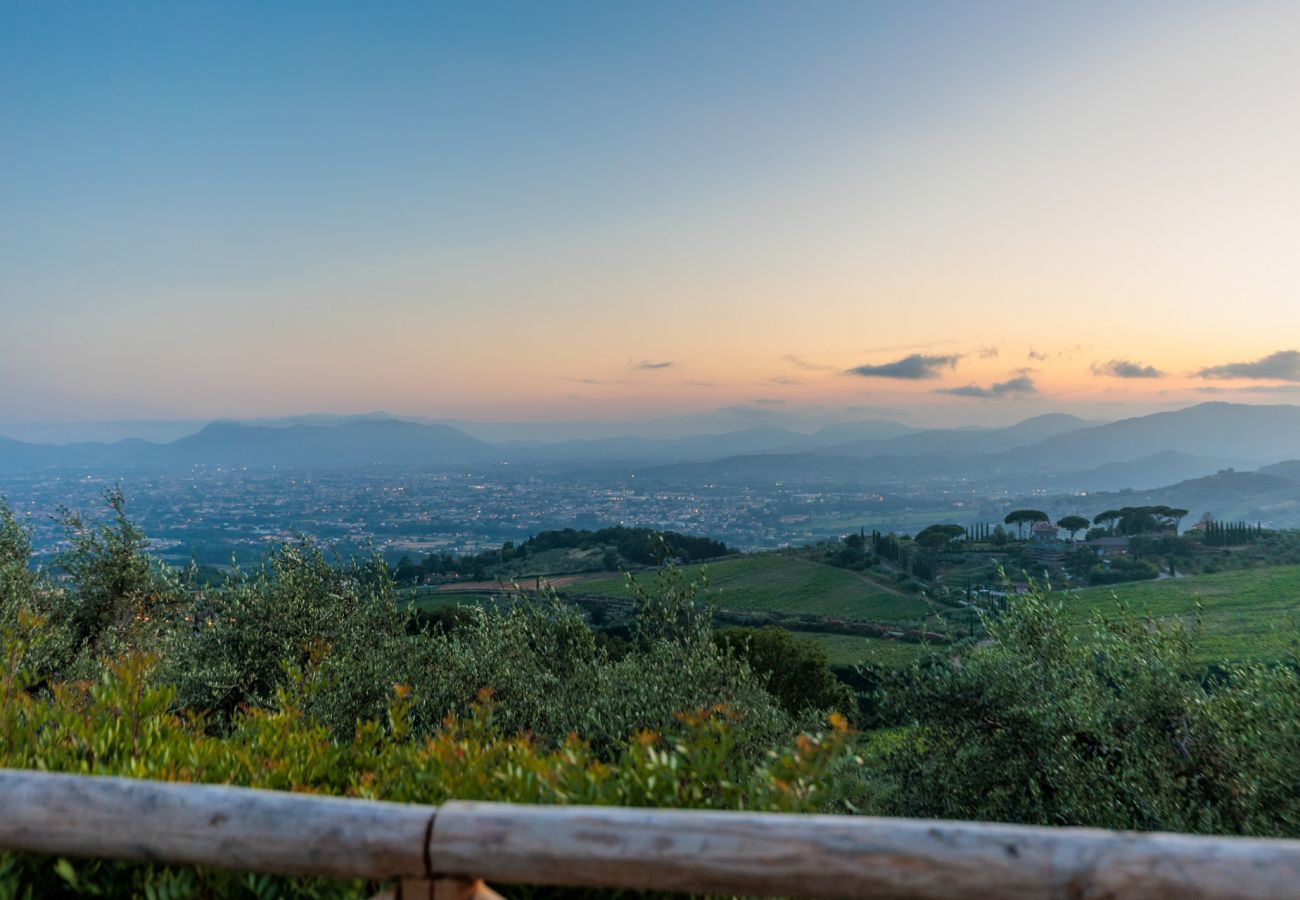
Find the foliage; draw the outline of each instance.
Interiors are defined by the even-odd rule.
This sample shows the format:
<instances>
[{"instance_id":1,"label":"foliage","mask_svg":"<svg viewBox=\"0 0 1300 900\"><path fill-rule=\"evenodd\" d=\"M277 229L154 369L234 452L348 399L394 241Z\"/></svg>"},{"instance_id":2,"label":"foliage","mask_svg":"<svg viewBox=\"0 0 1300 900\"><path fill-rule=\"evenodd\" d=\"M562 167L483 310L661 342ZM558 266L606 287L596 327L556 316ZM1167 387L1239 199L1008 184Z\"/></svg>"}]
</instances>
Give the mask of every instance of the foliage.
<instances>
[{"instance_id":1,"label":"foliage","mask_svg":"<svg viewBox=\"0 0 1300 900\"><path fill-rule=\"evenodd\" d=\"M204 712L215 725L227 723L239 708L269 705L287 682L289 672L316 663L314 671L331 680L330 690L321 694L332 706L317 713L341 731L350 730L356 719L381 712L388 683L383 662L398 653L405 634L405 615L398 607L379 561L331 564L313 545L301 543L281 547L254 573L236 572L219 586L194 593L176 625L164 642L163 676L177 688L179 705Z\"/></svg>"},{"instance_id":2,"label":"foliage","mask_svg":"<svg viewBox=\"0 0 1300 900\"><path fill-rule=\"evenodd\" d=\"M715 633L705 571L671 564L622 585L631 602L630 638L613 652L576 609L555 596L520 596L434 618L417 616L380 560L332 561L307 542L279 548L259 567L203 586L154 562L114 491L104 521L65 516L71 544L57 571L32 570L25 527L0 503L0 766L235 784L421 802L467 799L877 813L1147 829L1300 836L1300 796L1292 769L1300 753L1300 679L1281 622L1300 583L1300 567L1117 588L1172 621L1160 624L1138 618L1095 591L1066 597L1034 587L983 620L984 633L934 652L909 644L910 667L830 670L823 646L769 627ZM0 897L93 894L112 896L364 896L373 886L100 862L83 863L0 855ZM748 557L746 592L791 572L845 580L844 607L878 591L892 603L917 603L854 573L791 556ZM1234 647L1268 643L1277 665L1232 665L1228 643L1205 643L1232 626ZM872 547L896 545L904 559L918 551L911 540L872 535ZM1176 534L1144 537L1154 552L1173 552ZM842 712L877 730L854 737ZM1202 613L1191 591L1217 587ZM716 566L733 579L740 559ZM1202 662L1223 663L1209 676Z\"/></svg>"},{"instance_id":3,"label":"foliage","mask_svg":"<svg viewBox=\"0 0 1300 900\"><path fill-rule=\"evenodd\" d=\"M796 715L812 710L832 709L848 711L855 703L849 688L836 678L829 665L826 650L816 641L773 626L761 628L740 628L726 630L715 635L716 642L745 660L751 670L761 679L766 690L776 698L787 712Z\"/></svg>"},{"instance_id":4,"label":"foliage","mask_svg":"<svg viewBox=\"0 0 1300 900\"><path fill-rule=\"evenodd\" d=\"M1049 522L1050 518L1044 511L1032 509L1022 509L1009 512L1004 519L1004 524L1017 526L1018 534L1023 539L1023 530L1025 525L1041 522Z\"/></svg>"},{"instance_id":5,"label":"foliage","mask_svg":"<svg viewBox=\"0 0 1300 900\"><path fill-rule=\"evenodd\" d=\"M1180 521L1188 515L1188 510L1175 508L1164 505L1138 506L1107 510L1094 517L1093 524L1105 528L1109 534L1128 535L1136 535L1154 532L1171 531L1176 535Z\"/></svg>"},{"instance_id":6,"label":"foliage","mask_svg":"<svg viewBox=\"0 0 1300 900\"><path fill-rule=\"evenodd\" d=\"M309 714L314 689L308 678L293 677L270 709L242 709L221 738L208 734L202 721L173 713L175 690L158 682L154 658L135 654L105 667L96 681L57 685L52 691L33 694L28 670L10 669L0 684L0 766L193 782L223 783L398 801L438 803L450 798L524 802L792 811L848 811L851 798L868 798L844 717L833 716L824 732L804 735L754 762L734 746L743 712L718 705L678 715L675 739L643 729L608 759L574 736L554 748L502 730L499 704L484 692L465 718L450 717L425 741L412 740L415 693L406 685L391 686L383 719L359 723L347 740L337 739ZM76 862L0 853L0 897L66 894L132 897L362 897L375 893L375 886L318 879L287 879L187 868L98 861ZM0 651L17 659L20 637L12 634L0 641Z\"/></svg>"},{"instance_id":7,"label":"foliage","mask_svg":"<svg viewBox=\"0 0 1300 900\"><path fill-rule=\"evenodd\" d=\"M600 567L615 572L621 560L635 566L656 565L666 560L693 562L726 556L730 550L724 543L705 537L688 535L671 531L659 532L646 528L614 526L594 531L567 529L542 531L517 545L512 541L506 541L501 548L463 556L447 553L429 554L417 563L403 557L394 570L394 579L401 584L415 583L436 575L442 576L454 573L481 580L490 575L517 574L524 561L558 550L582 551L589 550L599 551Z\"/></svg>"},{"instance_id":8,"label":"foliage","mask_svg":"<svg viewBox=\"0 0 1300 900\"><path fill-rule=\"evenodd\" d=\"M1264 536L1264 529L1260 526L1251 526L1244 522L1226 523L1207 520L1204 524L1203 542L1208 547L1221 547L1234 546L1256 542Z\"/></svg>"},{"instance_id":9,"label":"foliage","mask_svg":"<svg viewBox=\"0 0 1300 900\"><path fill-rule=\"evenodd\" d=\"M1070 535L1071 540L1073 541L1078 532L1087 530L1090 523L1088 519L1084 517L1075 515L1069 515L1062 518L1056 523L1058 527L1067 531Z\"/></svg>"},{"instance_id":10,"label":"foliage","mask_svg":"<svg viewBox=\"0 0 1300 900\"><path fill-rule=\"evenodd\" d=\"M27 612L47 622L40 644L29 649L40 680L85 676L95 671L98 659L133 647L153 645L166 630L186 594L181 576L149 557L144 533L127 518L122 492L114 487L105 494L106 518L92 520L65 509L60 516L69 548L56 559L61 577L54 582L28 570L29 540L6 506L0 504L0 621L12 624L19 612Z\"/></svg>"},{"instance_id":11,"label":"foliage","mask_svg":"<svg viewBox=\"0 0 1300 900\"><path fill-rule=\"evenodd\" d=\"M1156 579L1161 572L1156 565L1146 560L1127 557L1118 557L1109 561L1109 566L1095 565L1087 573L1089 584L1102 585Z\"/></svg>"},{"instance_id":12,"label":"foliage","mask_svg":"<svg viewBox=\"0 0 1300 900\"><path fill-rule=\"evenodd\" d=\"M927 527L915 536L914 541L919 545L935 551L944 549L953 541L965 534L966 528L953 524L936 524Z\"/></svg>"},{"instance_id":13,"label":"foliage","mask_svg":"<svg viewBox=\"0 0 1300 900\"><path fill-rule=\"evenodd\" d=\"M1043 824L1293 836L1300 831L1300 797L1288 765L1300 752L1300 679L1293 668L1244 667L1225 671L1220 683L1207 685L1192 662L1194 631L1179 624L1158 627L1117 606L1108 616L1094 618L1083 634L1073 629L1059 597L1036 588L1013 602L1003 615L987 623L990 644L964 656L959 664L941 663L920 674L898 702L914 716L913 740L902 744L889 760L898 789L892 800L896 813Z\"/></svg>"}]
</instances>

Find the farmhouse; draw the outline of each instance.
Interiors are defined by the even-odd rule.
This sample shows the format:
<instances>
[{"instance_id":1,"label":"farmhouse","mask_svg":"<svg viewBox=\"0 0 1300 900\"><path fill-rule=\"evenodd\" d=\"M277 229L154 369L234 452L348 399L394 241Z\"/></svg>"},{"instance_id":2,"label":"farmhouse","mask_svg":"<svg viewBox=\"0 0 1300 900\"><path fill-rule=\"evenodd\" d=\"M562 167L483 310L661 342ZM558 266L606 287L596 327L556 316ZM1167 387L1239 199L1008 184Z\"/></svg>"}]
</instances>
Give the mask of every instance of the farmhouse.
<instances>
[{"instance_id":1,"label":"farmhouse","mask_svg":"<svg viewBox=\"0 0 1300 900\"><path fill-rule=\"evenodd\" d=\"M1034 524L1031 530L1031 538L1035 543L1049 545L1053 545L1059 542L1059 529L1056 525L1046 521L1041 521Z\"/></svg>"},{"instance_id":2,"label":"farmhouse","mask_svg":"<svg viewBox=\"0 0 1300 900\"><path fill-rule=\"evenodd\" d=\"M1099 557L1108 558L1127 555L1129 547L1129 537L1102 537L1088 541L1087 546L1092 549Z\"/></svg>"}]
</instances>

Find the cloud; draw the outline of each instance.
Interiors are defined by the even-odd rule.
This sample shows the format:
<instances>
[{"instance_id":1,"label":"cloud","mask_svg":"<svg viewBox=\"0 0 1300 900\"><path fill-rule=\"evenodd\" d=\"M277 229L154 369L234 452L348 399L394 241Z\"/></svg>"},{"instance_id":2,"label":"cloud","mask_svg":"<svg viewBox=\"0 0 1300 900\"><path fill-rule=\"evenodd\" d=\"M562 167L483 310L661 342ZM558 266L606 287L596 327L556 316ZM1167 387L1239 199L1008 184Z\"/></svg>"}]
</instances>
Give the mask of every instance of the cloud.
<instances>
[{"instance_id":1,"label":"cloud","mask_svg":"<svg viewBox=\"0 0 1300 900\"><path fill-rule=\"evenodd\" d=\"M1264 379L1300 382L1300 351L1288 350L1277 352L1252 362L1241 362L1203 368L1197 373L1200 377L1210 379Z\"/></svg>"},{"instance_id":2,"label":"cloud","mask_svg":"<svg viewBox=\"0 0 1300 900\"><path fill-rule=\"evenodd\" d=\"M766 398L756 398L753 402L757 404L768 405L782 405L786 402L782 399Z\"/></svg>"},{"instance_id":3,"label":"cloud","mask_svg":"<svg viewBox=\"0 0 1300 900\"><path fill-rule=\"evenodd\" d=\"M993 346L987 346L985 347L978 348L975 352L980 359L989 359L998 357L1000 353L999 347Z\"/></svg>"},{"instance_id":4,"label":"cloud","mask_svg":"<svg viewBox=\"0 0 1300 900\"><path fill-rule=\"evenodd\" d=\"M954 339L945 339L927 342L899 345L869 347L857 352L872 354L877 353L890 353L925 350L943 346L950 346L962 343Z\"/></svg>"},{"instance_id":5,"label":"cloud","mask_svg":"<svg viewBox=\"0 0 1300 900\"><path fill-rule=\"evenodd\" d=\"M1030 349L1027 355L1029 359L1037 361L1045 361L1049 358L1047 353L1043 353Z\"/></svg>"},{"instance_id":6,"label":"cloud","mask_svg":"<svg viewBox=\"0 0 1300 900\"><path fill-rule=\"evenodd\" d=\"M877 377L910 380L927 380L941 377L941 370L945 368L954 368L962 356L957 354L947 355L912 354L892 362L878 365L863 365L851 369L846 373L863 377Z\"/></svg>"},{"instance_id":7,"label":"cloud","mask_svg":"<svg viewBox=\"0 0 1300 900\"><path fill-rule=\"evenodd\" d=\"M1228 388L1227 387L1207 386L1199 387L1195 389L1198 393L1207 394L1239 394L1243 393L1266 394L1288 394L1300 392L1300 384L1284 384L1282 385L1246 385Z\"/></svg>"},{"instance_id":8,"label":"cloud","mask_svg":"<svg viewBox=\"0 0 1300 900\"><path fill-rule=\"evenodd\" d=\"M632 367L639 370L660 370L669 368L675 365L673 361L660 361L642 360L632 364Z\"/></svg>"},{"instance_id":9,"label":"cloud","mask_svg":"<svg viewBox=\"0 0 1300 900\"><path fill-rule=\"evenodd\" d=\"M833 371L836 367L828 365L815 364L798 355L788 354L783 357L784 360L797 368L809 371Z\"/></svg>"},{"instance_id":10,"label":"cloud","mask_svg":"<svg viewBox=\"0 0 1300 900\"><path fill-rule=\"evenodd\" d=\"M771 383L782 386L787 386L797 384L799 383L799 379L786 376L777 376L771 379Z\"/></svg>"},{"instance_id":11,"label":"cloud","mask_svg":"<svg viewBox=\"0 0 1300 900\"><path fill-rule=\"evenodd\" d=\"M995 383L988 387L973 384L957 387L938 390L934 393L941 393L957 396L989 399L1004 398L1010 396L1036 394L1037 388L1029 374L1022 373L1011 378L1007 381Z\"/></svg>"},{"instance_id":12,"label":"cloud","mask_svg":"<svg viewBox=\"0 0 1300 900\"><path fill-rule=\"evenodd\" d=\"M1099 376L1109 376L1129 379L1152 378L1164 377L1165 373L1152 366L1127 360L1113 359L1105 363L1092 363L1091 370L1093 374Z\"/></svg>"}]
</instances>

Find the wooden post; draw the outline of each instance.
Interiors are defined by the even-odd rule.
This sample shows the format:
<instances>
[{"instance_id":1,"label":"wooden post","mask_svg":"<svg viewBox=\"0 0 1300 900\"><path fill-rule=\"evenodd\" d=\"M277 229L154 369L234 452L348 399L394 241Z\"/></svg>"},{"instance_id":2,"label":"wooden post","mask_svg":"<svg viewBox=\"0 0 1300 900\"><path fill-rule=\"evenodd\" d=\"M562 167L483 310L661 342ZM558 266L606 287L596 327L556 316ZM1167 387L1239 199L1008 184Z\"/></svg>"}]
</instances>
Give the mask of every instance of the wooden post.
<instances>
[{"instance_id":1,"label":"wooden post","mask_svg":"<svg viewBox=\"0 0 1300 900\"><path fill-rule=\"evenodd\" d=\"M393 900L498 900L480 879L504 883L757 895L955 900L959 898L1158 900L1226 898L1249 900L1300 897L1300 841L1111 832L1098 830L862 817L451 802L438 808L226 787L0 770L0 850L207 866L261 872L401 882Z\"/></svg>"},{"instance_id":2,"label":"wooden post","mask_svg":"<svg viewBox=\"0 0 1300 900\"><path fill-rule=\"evenodd\" d=\"M0 848L56 855L107 857L136 861L158 861L280 874L329 876L381 880L427 876L425 849L434 807L221 786L68 775L26 771L0 770Z\"/></svg>"},{"instance_id":3,"label":"wooden post","mask_svg":"<svg viewBox=\"0 0 1300 900\"><path fill-rule=\"evenodd\" d=\"M431 863L437 873L474 875L495 882L755 895L953 900L977 897L1020 898L1126 898L1156 900L1229 897L1250 900L1300 897L1300 841L1107 832L1101 830L856 817L587 807L538 807L450 802L439 809L430 846Z\"/></svg>"}]
</instances>

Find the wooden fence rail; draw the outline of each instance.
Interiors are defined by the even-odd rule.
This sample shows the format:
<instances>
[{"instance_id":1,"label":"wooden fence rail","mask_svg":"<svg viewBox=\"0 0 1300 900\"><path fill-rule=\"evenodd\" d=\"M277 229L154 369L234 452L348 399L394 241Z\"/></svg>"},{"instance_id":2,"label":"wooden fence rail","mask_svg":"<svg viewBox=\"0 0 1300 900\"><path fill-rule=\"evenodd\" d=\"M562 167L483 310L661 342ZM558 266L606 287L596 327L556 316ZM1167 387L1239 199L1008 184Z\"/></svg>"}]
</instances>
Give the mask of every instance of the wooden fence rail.
<instances>
[{"instance_id":1,"label":"wooden fence rail","mask_svg":"<svg viewBox=\"0 0 1300 900\"><path fill-rule=\"evenodd\" d=\"M0 850L199 865L271 873L348 877L403 883L402 896L494 896L477 881L782 896L910 898L914 900L984 897L1031 898L1300 898L1300 841L1152 834L862 817L452 802L433 807L228 787L0 770Z\"/></svg>"}]
</instances>

